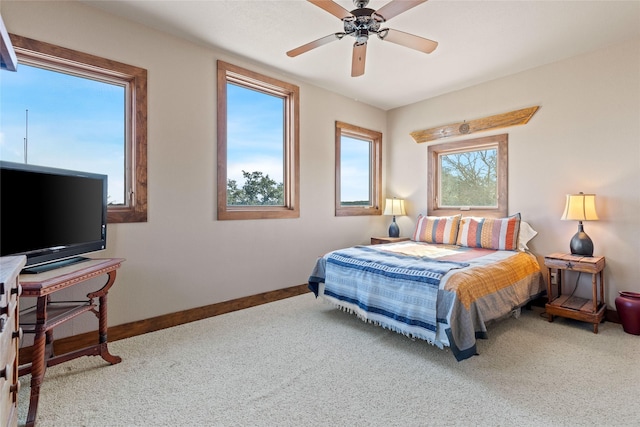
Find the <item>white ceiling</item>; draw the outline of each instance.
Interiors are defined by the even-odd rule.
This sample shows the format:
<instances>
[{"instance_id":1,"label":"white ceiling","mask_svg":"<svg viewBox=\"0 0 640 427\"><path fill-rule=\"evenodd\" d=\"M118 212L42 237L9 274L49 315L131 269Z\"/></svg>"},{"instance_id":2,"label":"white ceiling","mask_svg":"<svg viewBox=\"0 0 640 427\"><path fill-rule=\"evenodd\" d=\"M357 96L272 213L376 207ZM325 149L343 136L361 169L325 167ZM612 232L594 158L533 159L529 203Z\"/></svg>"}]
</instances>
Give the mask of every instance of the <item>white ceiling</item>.
<instances>
[{"instance_id":1,"label":"white ceiling","mask_svg":"<svg viewBox=\"0 0 640 427\"><path fill-rule=\"evenodd\" d=\"M285 52L306 43L342 30L342 22L337 18L305 0L213 0L209 1L101 0L83 0L88 4L120 16L201 44L225 50L277 69L282 73L386 110L404 105L632 39L640 39L640 0L618 1L547 0L471 1L431 0L389 20L385 26L437 41L439 45L433 53L426 54L374 38L368 44L365 75L353 79L350 75L353 38L349 37L315 49L294 58L287 57ZM389 0L371 0L368 7L378 9ZM335 0L349 11L355 8L351 0Z\"/></svg>"}]
</instances>

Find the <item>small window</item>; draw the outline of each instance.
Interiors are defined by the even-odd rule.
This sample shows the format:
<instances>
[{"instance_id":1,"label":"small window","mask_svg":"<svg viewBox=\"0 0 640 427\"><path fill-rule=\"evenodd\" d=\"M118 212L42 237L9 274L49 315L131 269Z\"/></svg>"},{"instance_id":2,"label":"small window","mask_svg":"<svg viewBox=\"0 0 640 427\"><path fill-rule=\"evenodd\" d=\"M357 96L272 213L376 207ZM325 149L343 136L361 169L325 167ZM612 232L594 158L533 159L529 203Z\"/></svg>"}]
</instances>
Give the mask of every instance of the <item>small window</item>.
<instances>
[{"instance_id":1,"label":"small window","mask_svg":"<svg viewBox=\"0 0 640 427\"><path fill-rule=\"evenodd\" d=\"M508 211L507 190L507 157L508 138L507 134L493 136L464 141L433 145L428 148L429 165L428 182L429 195L428 206L428 214L441 216L467 212L469 216L505 217Z\"/></svg>"},{"instance_id":2,"label":"small window","mask_svg":"<svg viewBox=\"0 0 640 427\"><path fill-rule=\"evenodd\" d=\"M147 110L146 83L147 73L144 69L11 34L11 38L19 63L16 73L3 73L1 88L2 144L0 156L3 160L98 173L108 175L108 223L143 222L147 220L147 195L146 120Z\"/></svg>"},{"instance_id":3,"label":"small window","mask_svg":"<svg viewBox=\"0 0 640 427\"><path fill-rule=\"evenodd\" d=\"M299 136L298 123L299 91L298 87L218 60L218 182L217 200L219 220L244 219L299 218Z\"/></svg>"},{"instance_id":4,"label":"small window","mask_svg":"<svg viewBox=\"0 0 640 427\"><path fill-rule=\"evenodd\" d=\"M335 128L336 176L336 195L335 206L336 216L369 215L381 215L381 167L382 133L336 121Z\"/></svg>"}]
</instances>

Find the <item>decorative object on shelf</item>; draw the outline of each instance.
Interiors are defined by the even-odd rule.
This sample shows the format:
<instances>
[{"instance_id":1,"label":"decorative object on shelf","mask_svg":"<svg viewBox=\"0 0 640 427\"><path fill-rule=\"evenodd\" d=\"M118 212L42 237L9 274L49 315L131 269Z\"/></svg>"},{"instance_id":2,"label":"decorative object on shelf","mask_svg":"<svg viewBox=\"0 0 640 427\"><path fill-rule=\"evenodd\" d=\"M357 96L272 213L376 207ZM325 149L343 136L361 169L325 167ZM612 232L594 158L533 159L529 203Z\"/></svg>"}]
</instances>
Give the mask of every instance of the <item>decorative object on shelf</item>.
<instances>
[{"instance_id":1,"label":"decorative object on shelf","mask_svg":"<svg viewBox=\"0 0 640 427\"><path fill-rule=\"evenodd\" d=\"M618 296L615 300L616 309L624 330L627 333L635 335L640 335L640 293L625 291L620 291Z\"/></svg>"},{"instance_id":2,"label":"decorative object on shelf","mask_svg":"<svg viewBox=\"0 0 640 427\"><path fill-rule=\"evenodd\" d=\"M396 222L396 215L406 215L404 200L395 198L391 199L387 198L385 204L384 215L393 215L393 219L391 224L389 228L389 237L399 237L399 228Z\"/></svg>"},{"instance_id":3,"label":"decorative object on shelf","mask_svg":"<svg viewBox=\"0 0 640 427\"><path fill-rule=\"evenodd\" d=\"M584 231L582 221L597 220L599 219L596 212L595 203L595 194L585 194L581 192L578 194L568 194L566 197L566 203L564 212L560 220L570 220L579 221L577 233L571 238L570 245L571 254L575 255L592 256L594 247L591 239Z\"/></svg>"}]
</instances>

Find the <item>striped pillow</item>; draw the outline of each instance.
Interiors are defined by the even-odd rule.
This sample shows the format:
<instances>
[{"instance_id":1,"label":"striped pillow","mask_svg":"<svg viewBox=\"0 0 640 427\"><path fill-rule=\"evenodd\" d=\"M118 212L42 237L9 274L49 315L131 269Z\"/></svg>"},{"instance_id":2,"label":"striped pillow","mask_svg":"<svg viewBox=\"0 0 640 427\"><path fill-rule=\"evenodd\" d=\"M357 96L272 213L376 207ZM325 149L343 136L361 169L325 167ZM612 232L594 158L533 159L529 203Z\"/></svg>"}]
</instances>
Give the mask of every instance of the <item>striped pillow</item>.
<instances>
[{"instance_id":1,"label":"striped pillow","mask_svg":"<svg viewBox=\"0 0 640 427\"><path fill-rule=\"evenodd\" d=\"M434 217L419 215L416 227L413 236L411 240L423 242L441 244L455 244L458 232L459 224L461 219L461 215L458 215L446 217Z\"/></svg>"},{"instance_id":2,"label":"striped pillow","mask_svg":"<svg viewBox=\"0 0 640 427\"><path fill-rule=\"evenodd\" d=\"M506 218L497 219L487 218L478 218L466 217L461 220L460 228L457 239L457 245L462 246L476 248L482 248L498 250L517 250L518 238L521 218L519 213Z\"/></svg>"}]
</instances>

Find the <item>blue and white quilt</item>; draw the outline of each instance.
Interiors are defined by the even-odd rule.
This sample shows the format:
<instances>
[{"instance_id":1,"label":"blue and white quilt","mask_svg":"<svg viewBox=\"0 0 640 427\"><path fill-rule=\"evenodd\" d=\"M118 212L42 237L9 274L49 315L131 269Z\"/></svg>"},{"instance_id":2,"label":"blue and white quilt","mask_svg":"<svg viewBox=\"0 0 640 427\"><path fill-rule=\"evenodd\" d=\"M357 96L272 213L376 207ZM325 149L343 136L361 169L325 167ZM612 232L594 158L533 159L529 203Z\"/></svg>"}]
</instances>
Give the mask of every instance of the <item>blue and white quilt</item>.
<instances>
[{"instance_id":1,"label":"blue and white quilt","mask_svg":"<svg viewBox=\"0 0 640 427\"><path fill-rule=\"evenodd\" d=\"M418 256L412 257L382 250L375 246L356 246L351 248L335 251L318 260L309 280L310 289L318 296L320 282L325 284L323 294L326 300L344 310L355 313L362 319L408 336L418 338L436 344L438 291L442 277L451 270L467 267L469 263L434 259Z\"/></svg>"},{"instance_id":2,"label":"blue and white quilt","mask_svg":"<svg viewBox=\"0 0 640 427\"><path fill-rule=\"evenodd\" d=\"M360 246L330 252L317 259L309 280L309 287L317 296L321 295L328 302L345 311L356 314L362 319L408 336L425 340L440 348L449 347L457 360L463 360L477 354L476 340L487 338L487 323L518 314L519 308L532 299L540 296L546 289L536 257L528 252L495 250L431 244L420 242L407 241L382 245Z\"/></svg>"}]
</instances>

